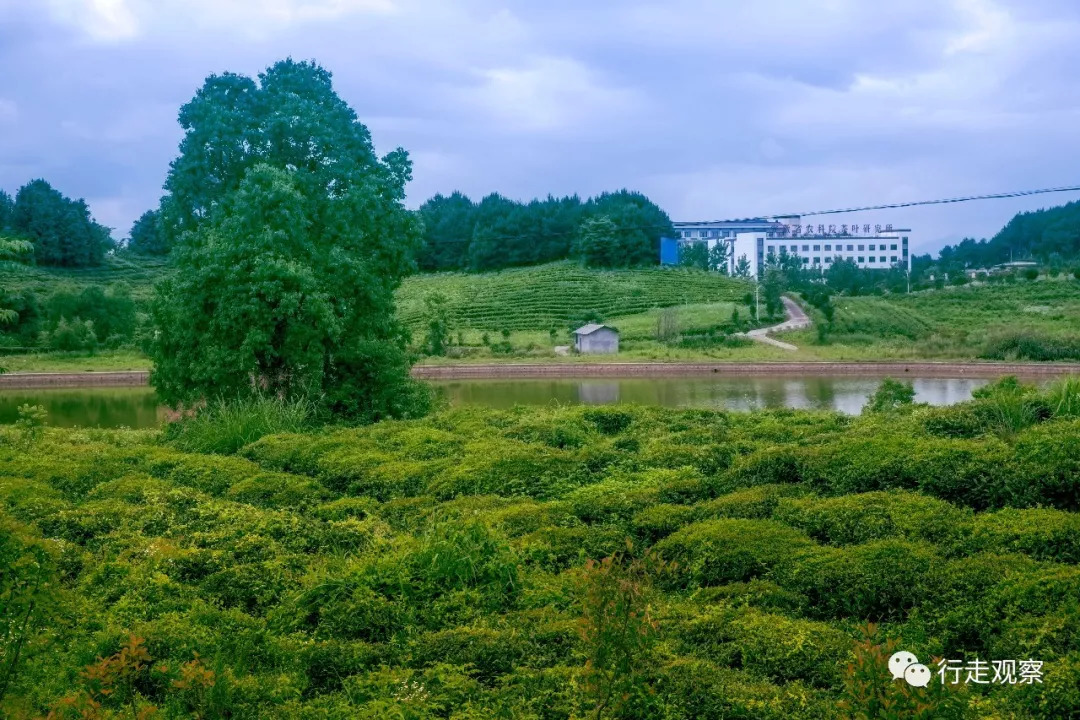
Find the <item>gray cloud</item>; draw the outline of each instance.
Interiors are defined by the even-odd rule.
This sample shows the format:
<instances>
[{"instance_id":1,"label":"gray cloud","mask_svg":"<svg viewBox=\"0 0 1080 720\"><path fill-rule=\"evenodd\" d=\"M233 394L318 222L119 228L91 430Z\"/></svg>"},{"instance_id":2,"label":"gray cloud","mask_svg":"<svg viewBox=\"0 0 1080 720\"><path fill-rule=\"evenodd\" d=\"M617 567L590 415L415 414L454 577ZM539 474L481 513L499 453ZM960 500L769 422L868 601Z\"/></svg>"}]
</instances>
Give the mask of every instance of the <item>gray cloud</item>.
<instances>
[{"instance_id":1,"label":"gray cloud","mask_svg":"<svg viewBox=\"0 0 1080 720\"><path fill-rule=\"evenodd\" d=\"M124 235L135 217L154 204L180 137L175 114L208 74L228 70L254 74L281 57L315 58L335 73L336 86L371 129L380 151L404 145L416 163L408 201L415 206L434 193L459 189L476 196L495 190L517 198L631 187L648 193L677 219L703 219L870 204L1073 183L1074 124L1080 99L1073 70L1079 57L1080 8L1066 0L912 0L902 3L835 0L529 2L382 0L53 0L35 4L0 1L0 108L0 187L12 191L32 177L45 177L67 194L85 197L100 220ZM1065 196L894 211L876 219L914 227L916 248L931 249L964 236L990 236L1016 211L1049 204Z\"/></svg>"}]
</instances>

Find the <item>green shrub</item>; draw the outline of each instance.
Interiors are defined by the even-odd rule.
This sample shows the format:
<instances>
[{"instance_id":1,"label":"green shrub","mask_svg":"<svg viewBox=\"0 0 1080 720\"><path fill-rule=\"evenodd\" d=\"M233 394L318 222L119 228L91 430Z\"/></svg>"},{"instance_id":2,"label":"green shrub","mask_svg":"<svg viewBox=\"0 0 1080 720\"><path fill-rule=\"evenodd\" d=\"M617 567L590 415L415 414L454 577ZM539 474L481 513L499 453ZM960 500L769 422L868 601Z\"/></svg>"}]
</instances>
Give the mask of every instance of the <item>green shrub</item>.
<instances>
[{"instance_id":1,"label":"green shrub","mask_svg":"<svg viewBox=\"0 0 1080 720\"><path fill-rule=\"evenodd\" d=\"M565 500L578 518L587 523L627 524L638 511L655 504L660 496L657 488L613 478L582 487L566 495Z\"/></svg>"},{"instance_id":2,"label":"green shrub","mask_svg":"<svg viewBox=\"0 0 1080 720\"><path fill-rule=\"evenodd\" d=\"M864 412L877 413L892 411L904 405L912 405L915 393L912 383L899 381L886 376L875 391L868 399Z\"/></svg>"},{"instance_id":3,"label":"green shrub","mask_svg":"<svg viewBox=\"0 0 1080 720\"><path fill-rule=\"evenodd\" d=\"M582 413L582 417L604 435L616 435L630 428L634 420L634 415L626 410L614 407L597 407L585 409Z\"/></svg>"},{"instance_id":4,"label":"green shrub","mask_svg":"<svg viewBox=\"0 0 1080 720\"><path fill-rule=\"evenodd\" d=\"M466 668L467 673L481 682L491 683L499 676L507 674L519 665L528 663L529 648L521 634L513 630L498 630L489 628L464 626L423 634L412 641L409 654L416 667L423 667L445 662Z\"/></svg>"},{"instance_id":5,"label":"green shrub","mask_svg":"<svg viewBox=\"0 0 1080 720\"><path fill-rule=\"evenodd\" d=\"M505 496L523 495L539 499L548 499L559 497L580 483L575 477L576 465L573 457L565 451L535 446L509 440L477 443L467 446L463 459L446 468L429 486L431 493L440 498L447 499L466 494L495 494Z\"/></svg>"},{"instance_id":6,"label":"green shrub","mask_svg":"<svg viewBox=\"0 0 1080 720\"><path fill-rule=\"evenodd\" d=\"M1043 674L1041 683L1018 685L1002 699L1002 705L1017 717L1030 718L1034 720L1052 720L1075 717L1080 709L1080 652L1074 652L1065 657L1047 662L1041 668Z\"/></svg>"},{"instance_id":7,"label":"green shrub","mask_svg":"<svg viewBox=\"0 0 1080 720\"><path fill-rule=\"evenodd\" d=\"M496 607L512 604L520 587L517 556L505 540L481 523L473 521L462 523L442 523L436 525L422 537L420 547L409 555L408 563L412 576L425 592L436 594L467 588L480 588Z\"/></svg>"},{"instance_id":8,"label":"green shrub","mask_svg":"<svg viewBox=\"0 0 1080 720\"><path fill-rule=\"evenodd\" d=\"M598 560L626 549L627 535L622 528L603 525L590 526L562 527L545 527L521 537L515 541L514 545L525 564L552 572L560 572L574 566L580 566L590 559Z\"/></svg>"},{"instance_id":9,"label":"green shrub","mask_svg":"<svg viewBox=\"0 0 1080 720\"><path fill-rule=\"evenodd\" d=\"M720 517L754 519L771 518L783 498L800 497L809 491L802 485L788 485L768 484L735 491L695 506L698 518Z\"/></svg>"},{"instance_id":10,"label":"green shrub","mask_svg":"<svg viewBox=\"0 0 1080 720\"><path fill-rule=\"evenodd\" d=\"M806 450L801 459L802 475L808 481L834 494L855 493L893 489L915 489L951 502L981 508L1009 501L999 489L1004 485L1010 452L1005 445L991 440L954 440L937 438L883 435L876 437L841 437L830 443Z\"/></svg>"},{"instance_id":11,"label":"green shrub","mask_svg":"<svg viewBox=\"0 0 1080 720\"><path fill-rule=\"evenodd\" d=\"M915 606L933 600L927 595L928 574L936 555L931 546L893 539L886 539L843 548L818 547L812 552L804 552L790 562L776 564L772 578L783 587L807 596L809 612L820 618L901 619Z\"/></svg>"},{"instance_id":12,"label":"green shrub","mask_svg":"<svg viewBox=\"0 0 1080 720\"><path fill-rule=\"evenodd\" d=\"M814 548L814 544L805 534L781 524L766 520L730 519L714 519L695 523L685 527L655 545L662 558L676 565L670 572L670 582L685 586L707 586L742 581L761 575L778 564L794 561L796 555Z\"/></svg>"},{"instance_id":13,"label":"green shrub","mask_svg":"<svg viewBox=\"0 0 1080 720\"><path fill-rule=\"evenodd\" d=\"M230 454L264 436L279 433L295 433L309 426L315 420L315 405L306 399L287 400L275 397L260 396L253 399L215 402L197 411L194 416L169 424L167 435L176 447L190 452Z\"/></svg>"},{"instance_id":14,"label":"green shrub","mask_svg":"<svg viewBox=\"0 0 1080 720\"><path fill-rule=\"evenodd\" d=\"M674 532L683 526L697 519L697 512L695 508L683 505L667 504L656 504L643 508L633 515L631 523L635 535L645 541L650 545Z\"/></svg>"},{"instance_id":15,"label":"green shrub","mask_svg":"<svg viewBox=\"0 0 1080 720\"><path fill-rule=\"evenodd\" d=\"M775 519L800 529L818 541L838 545L846 545L893 537L900 537L938 543L957 536L970 514L940 500L909 491L894 490L885 492L874 492L827 498L781 499L774 515Z\"/></svg>"},{"instance_id":16,"label":"green shrub","mask_svg":"<svg viewBox=\"0 0 1080 720\"><path fill-rule=\"evenodd\" d=\"M1000 490L1003 496L998 504L1021 507L1041 504L1075 512L1080 510L1080 444L1076 440L1080 427L1080 419L1041 424L1027 429L1017 434L1013 447L1014 456L1010 470Z\"/></svg>"},{"instance_id":17,"label":"green shrub","mask_svg":"<svg viewBox=\"0 0 1080 720\"><path fill-rule=\"evenodd\" d=\"M806 598L799 594L785 589L770 580L754 579L747 582L735 583L698 589L694 594L694 600L702 604L721 603L735 607L747 605L760 609L782 613L792 616L798 616L805 608Z\"/></svg>"},{"instance_id":18,"label":"green shrub","mask_svg":"<svg viewBox=\"0 0 1080 720\"><path fill-rule=\"evenodd\" d=\"M32 406L27 403L20 406L17 411L18 417L15 423L15 428L19 432L23 446L28 447L34 445L41 439L47 419L47 412L43 406L37 405Z\"/></svg>"},{"instance_id":19,"label":"green shrub","mask_svg":"<svg viewBox=\"0 0 1080 720\"><path fill-rule=\"evenodd\" d=\"M670 716L680 718L737 718L749 720L817 720L837 716L834 707L835 701L798 682L790 682L781 687L748 672L726 668L705 660L686 658L678 658L662 669L656 684L657 692L668 704Z\"/></svg>"},{"instance_id":20,"label":"green shrub","mask_svg":"<svg viewBox=\"0 0 1080 720\"><path fill-rule=\"evenodd\" d=\"M948 438L974 438L988 431L984 419L974 408L970 402L958 405L950 406L931 407L920 410L916 416L924 429L931 435Z\"/></svg>"},{"instance_id":21,"label":"green shrub","mask_svg":"<svg viewBox=\"0 0 1080 720\"><path fill-rule=\"evenodd\" d=\"M800 453L796 448L781 446L765 449L737 458L728 473L726 480L733 487L741 487L768 484L789 483L798 483L803 480Z\"/></svg>"},{"instance_id":22,"label":"green shrub","mask_svg":"<svg viewBox=\"0 0 1080 720\"><path fill-rule=\"evenodd\" d=\"M843 671L851 658L853 640L843 632L823 622L795 619L746 607L739 609L717 608L693 618L679 633L683 652L698 655L727 666L741 668L783 682L800 679L811 685L839 688Z\"/></svg>"},{"instance_id":23,"label":"green shrub","mask_svg":"<svg viewBox=\"0 0 1080 720\"><path fill-rule=\"evenodd\" d=\"M960 551L966 554L977 552L1022 553L1037 559L1080 564L1080 514L1045 508L1006 509L995 512L977 514L969 527L968 532L959 545Z\"/></svg>"},{"instance_id":24,"label":"green shrub","mask_svg":"<svg viewBox=\"0 0 1080 720\"><path fill-rule=\"evenodd\" d=\"M325 521L342 520L352 518L363 520L377 513L379 505L374 499L365 497L346 497L324 503L312 509L312 516Z\"/></svg>"},{"instance_id":25,"label":"green shrub","mask_svg":"<svg viewBox=\"0 0 1080 720\"><path fill-rule=\"evenodd\" d=\"M998 624L998 620L986 617L987 609L982 603L988 592L1010 577L1028 575L1038 567L1036 561L1024 555L1001 555L993 553L979 553L966 557L953 559L933 565L927 579L928 597L932 598L933 610L921 613L922 621L927 627L927 634L939 642L936 652L944 655L958 647L974 652L985 652Z\"/></svg>"},{"instance_id":26,"label":"green shrub","mask_svg":"<svg viewBox=\"0 0 1080 720\"><path fill-rule=\"evenodd\" d=\"M264 473L250 477L233 484L226 495L233 500L262 506L300 509L304 507L321 503L333 497L333 493L313 480L283 473Z\"/></svg>"}]
</instances>

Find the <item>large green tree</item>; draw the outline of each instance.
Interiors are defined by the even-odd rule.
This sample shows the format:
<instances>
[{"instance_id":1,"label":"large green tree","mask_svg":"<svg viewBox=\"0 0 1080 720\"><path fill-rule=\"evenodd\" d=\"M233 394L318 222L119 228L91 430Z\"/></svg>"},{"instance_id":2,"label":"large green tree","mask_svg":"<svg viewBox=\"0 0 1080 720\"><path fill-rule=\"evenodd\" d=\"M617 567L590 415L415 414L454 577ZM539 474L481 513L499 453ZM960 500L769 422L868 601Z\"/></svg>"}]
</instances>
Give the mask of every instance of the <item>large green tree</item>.
<instances>
[{"instance_id":1,"label":"large green tree","mask_svg":"<svg viewBox=\"0 0 1080 720\"><path fill-rule=\"evenodd\" d=\"M166 402L176 404L265 393L315 398L337 415L368 421L418 410L418 388L409 380L404 330L394 317L394 291L409 270L420 238L419 219L403 207L404 188L411 171L407 154L400 148L378 159L366 128L332 88L330 73L313 63L284 60L271 67L255 81L236 75L212 76L179 115L186 134L166 184L162 227L171 238L177 271L159 285L151 311L157 330L149 351L156 365L150 379Z\"/></svg>"},{"instance_id":2,"label":"large green tree","mask_svg":"<svg viewBox=\"0 0 1080 720\"><path fill-rule=\"evenodd\" d=\"M127 245L128 249L136 253L146 255L162 255L168 253L169 249L165 233L161 230L160 217L160 212L156 210L150 210L143 213L133 224Z\"/></svg>"},{"instance_id":3,"label":"large green tree","mask_svg":"<svg viewBox=\"0 0 1080 720\"><path fill-rule=\"evenodd\" d=\"M109 230L93 220L84 200L73 200L63 195L44 180L38 179L25 184L17 193L9 222L11 233L33 242L36 261L43 265L78 267L100 264L113 245Z\"/></svg>"}]
</instances>

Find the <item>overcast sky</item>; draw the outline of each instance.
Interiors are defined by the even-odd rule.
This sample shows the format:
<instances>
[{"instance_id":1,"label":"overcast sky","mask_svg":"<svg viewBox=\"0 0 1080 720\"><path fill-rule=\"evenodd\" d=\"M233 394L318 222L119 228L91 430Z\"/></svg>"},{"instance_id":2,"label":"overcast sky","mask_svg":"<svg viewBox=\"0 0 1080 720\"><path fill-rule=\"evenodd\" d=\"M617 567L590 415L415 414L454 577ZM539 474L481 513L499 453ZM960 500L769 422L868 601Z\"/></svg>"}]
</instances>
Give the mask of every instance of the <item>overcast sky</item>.
<instances>
[{"instance_id":1,"label":"overcast sky","mask_svg":"<svg viewBox=\"0 0 1080 720\"><path fill-rule=\"evenodd\" d=\"M1080 137L1080 3L1070 0L674 0L659 2L576 0L514 1L386 0L0 0L0 187L12 193L30 178L44 177L66 194L87 199L97 219L125 238L134 218L155 205L181 135L175 115L209 74L228 70L253 75L279 58L315 59L333 72L337 90L370 127L380 153L403 145L415 161L408 202L413 208L435 192L463 191L475 197L494 191L519 199L630 187L648 194L676 220L716 219L1078 184ZM1013 213L1079 198L1075 193L835 217L835 222L878 222L911 227L917 252L968 236L991 236Z\"/></svg>"}]
</instances>

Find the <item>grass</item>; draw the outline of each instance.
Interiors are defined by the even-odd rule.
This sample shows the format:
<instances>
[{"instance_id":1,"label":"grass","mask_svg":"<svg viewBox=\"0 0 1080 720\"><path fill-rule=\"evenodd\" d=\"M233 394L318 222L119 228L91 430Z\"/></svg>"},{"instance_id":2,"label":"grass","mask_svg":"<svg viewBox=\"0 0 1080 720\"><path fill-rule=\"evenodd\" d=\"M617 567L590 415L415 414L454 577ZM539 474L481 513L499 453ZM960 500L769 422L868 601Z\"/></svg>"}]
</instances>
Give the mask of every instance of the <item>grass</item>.
<instances>
[{"instance_id":1,"label":"grass","mask_svg":"<svg viewBox=\"0 0 1080 720\"><path fill-rule=\"evenodd\" d=\"M0 354L0 367L4 367L9 372L30 372L73 373L103 371L130 371L150 369L151 363L145 355L135 349L100 350L92 354L80 353L33 353L4 356Z\"/></svg>"},{"instance_id":2,"label":"grass","mask_svg":"<svg viewBox=\"0 0 1080 720\"><path fill-rule=\"evenodd\" d=\"M1044 394L1021 390L1042 408L1003 439L989 403L1014 386L1004 382L974 402L945 408L906 407L857 417L789 410L736 413L626 406L446 410L423 419L352 428L312 428L288 408L222 409L173 436L149 431L46 429L37 441L10 427L0 429L0 584L7 614L29 619L0 636L0 653L15 671L0 704L2 717L66 716L68 708L95 708L91 717L350 717L567 719L572 717L826 719L868 715L883 698L903 717L916 700L927 718L1071 718L1080 708L1080 479L1080 435L1074 378ZM1042 684L933 686L913 696L887 674L887 658L900 648L920 657L1042 660Z\"/></svg>"},{"instance_id":3,"label":"grass","mask_svg":"<svg viewBox=\"0 0 1080 720\"><path fill-rule=\"evenodd\" d=\"M177 447L189 452L230 454L266 435L277 433L295 433L309 428L315 420L316 411L313 403L304 399L288 400L275 397L261 397L251 400L220 402L202 409L192 417L168 425L168 436Z\"/></svg>"}]
</instances>

